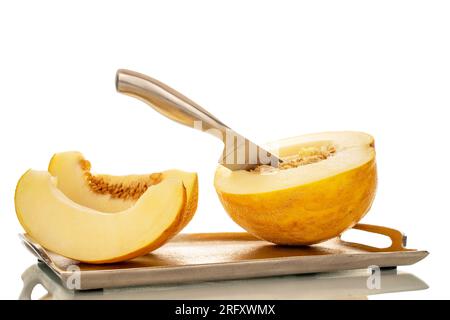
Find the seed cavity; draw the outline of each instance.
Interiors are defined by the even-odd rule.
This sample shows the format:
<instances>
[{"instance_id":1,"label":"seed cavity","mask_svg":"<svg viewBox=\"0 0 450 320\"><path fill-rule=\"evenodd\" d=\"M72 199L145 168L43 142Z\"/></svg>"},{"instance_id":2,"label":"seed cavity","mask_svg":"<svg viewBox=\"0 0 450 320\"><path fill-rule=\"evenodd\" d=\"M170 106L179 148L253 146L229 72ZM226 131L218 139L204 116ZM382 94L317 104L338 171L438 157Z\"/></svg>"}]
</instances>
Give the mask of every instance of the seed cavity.
<instances>
[{"instance_id":1,"label":"seed cavity","mask_svg":"<svg viewBox=\"0 0 450 320\"><path fill-rule=\"evenodd\" d=\"M84 173L85 180L91 191L98 194L108 195L112 198L126 200L136 200L145 193L150 186L155 185L161 182L163 177L163 173L153 173L146 176L143 176L138 180L127 183L119 182L114 183L110 181L108 177L100 175L94 175L90 173L91 163L87 160L80 160L80 165Z\"/></svg>"},{"instance_id":2,"label":"seed cavity","mask_svg":"<svg viewBox=\"0 0 450 320\"><path fill-rule=\"evenodd\" d=\"M332 156L336 153L336 146L330 145L310 146L301 148L299 152L295 155L284 158L282 163L279 164L278 168L273 167L268 165L260 165L255 168L251 170L251 172L260 173L268 173L275 172L281 170L291 169L310 164L319 162L323 160L327 159Z\"/></svg>"}]
</instances>

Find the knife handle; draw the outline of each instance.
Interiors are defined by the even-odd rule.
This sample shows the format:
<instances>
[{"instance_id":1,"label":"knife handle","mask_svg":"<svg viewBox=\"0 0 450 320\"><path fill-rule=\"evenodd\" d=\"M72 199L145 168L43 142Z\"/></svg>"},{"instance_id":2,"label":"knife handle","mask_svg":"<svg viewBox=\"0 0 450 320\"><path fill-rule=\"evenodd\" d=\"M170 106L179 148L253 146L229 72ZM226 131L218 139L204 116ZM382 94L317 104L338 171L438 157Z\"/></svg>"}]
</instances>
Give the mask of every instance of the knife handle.
<instances>
[{"instance_id":1,"label":"knife handle","mask_svg":"<svg viewBox=\"0 0 450 320\"><path fill-rule=\"evenodd\" d=\"M210 133L222 140L225 135L227 130L231 130L227 126L214 116L194 102L175 90L163 83L146 75L131 70L119 69L116 74L116 91L126 94L142 100L163 115L181 124Z\"/></svg>"}]
</instances>

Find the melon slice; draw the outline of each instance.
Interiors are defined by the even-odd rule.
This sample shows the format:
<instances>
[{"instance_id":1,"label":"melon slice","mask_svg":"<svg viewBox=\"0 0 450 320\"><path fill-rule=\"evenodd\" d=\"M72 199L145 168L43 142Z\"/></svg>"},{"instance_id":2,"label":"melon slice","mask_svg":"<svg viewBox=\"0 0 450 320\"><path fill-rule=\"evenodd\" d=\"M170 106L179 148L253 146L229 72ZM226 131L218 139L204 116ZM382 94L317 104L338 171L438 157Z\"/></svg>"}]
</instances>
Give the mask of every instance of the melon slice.
<instances>
[{"instance_id":1,"label":"melon slice","mask_svg":"<svg viewBox=\"0 0 450 320\"><path fill-rule=\"evenodd\" d=\"M301 136L283 140L265 146L285 161L276 169L266 166L261 166L251 171L232 171L222 166L218 167L215 177L215 188L224 207L233 220L249 232L261 238L274 243L289 245L307 245L317 243L334 237L356 224L369 210L375 195L377 180L374 143L372 136L359 132L327 132Z\"/></svg>"},{"instance_id":2,"label":"melon slice","mask_svg":"<svg viewBox=\"0 0 450 320\"><path fill-rule=\"evenodd\" d=\"M148 187L155 185L166 179L175 177L181 179L186 188L187 199L187 203L184 215L187 220L186 223L191 219L197 207L198 197L198 178L196 173L185 172L180 170L169 170L150 174L118 176L91 173L91 164L80 152L74 151L56 153L51 159L48 168L49 173L53 176L57 177L58 187L62 192L72 200L82 205L104 212L119 212L128 208L135 204L136 200L146 191Z\"/></svg>"},{"instance_id":3,"label":"melon slice","mask_svg":"<svg viewBox=\"0 0 450 320\"><path fill-rule=\"evenodd\" d=\"M110 263L129 259L149 252L157 248L174 235L179 228L186 202L186 192L181 179L173 178L167 179L147 190L130 208L112 215L77 204L67 197L62 191L57 188L57 179L53 177L46 171L37 171L29 170L20 179L17 186L15 196L15 206L18 219L28 235L45 248L62 255L80 261L92 263Z\"/></svg>"}]
</instances>

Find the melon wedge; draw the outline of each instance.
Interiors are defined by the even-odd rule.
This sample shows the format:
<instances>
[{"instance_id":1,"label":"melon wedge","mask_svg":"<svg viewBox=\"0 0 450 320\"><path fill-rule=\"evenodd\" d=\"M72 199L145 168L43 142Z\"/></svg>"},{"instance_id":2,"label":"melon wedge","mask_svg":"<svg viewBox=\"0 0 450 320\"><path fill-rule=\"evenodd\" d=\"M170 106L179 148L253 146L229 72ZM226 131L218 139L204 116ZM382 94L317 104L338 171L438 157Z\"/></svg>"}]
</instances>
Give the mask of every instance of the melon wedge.
<instances>
[{"instance_id":1,"label":"melon wedge","mask_svg":"<svg viewBox=\"0 0 450 320\"><path fill-rule=\"evenodd\" d=\"M292 245L311 245L334 237L356 224L369 210L375 195L377 180L374 143L373 136L359 132L327 132L301 136L278 141L265 146L286 161L280 170L262 166L252 171L232 171L222 166L218 167L215 176L215 187L221 202L232 219L249 232L258 237L277 244Z\"/></svg>"},{"instance_id":2,"label":"melon wedge","mask_svg":"<svg viewBox=\"0 0 450 320\"><path fill-rule=\"evenodd\" d=\"M159 247L179 230L186 204L186 191L182 180L178 178L171 178L165 179L156 185L149 187L132 206L114 214L105 213L76 203L66 196L57 186L57 179L45 171L37 171L29 170L20 179L17 186L15 196L15 206L18 219L25 230L34 240L47 249L67 257L84 262L93 263L111 263L129 259L145 254Z\"/></svg>"},{"instance_id":3,"label":"melon wedge","mask_svg":"<svg viewBox=\"0 0 450 320\"><path fill-rule=\"evenodd\" d=\"M59 189L69 198L73 201L81 205L106 213L114 213L123 211L133 206L139 197L148 187L156 185L165 180L173 178L181 179L186 189L186 203L179 226L180 230L191 220L197 208L198 198L198 177L196 173L186 172L179 170L168 170L158 173L135 175L118 176L103 174L92 174L90 161L86 160L82 153L75 151L55 153L49 163L48 170L51 175L57 178L57 184Z\"/></svg>"}]
</instances>

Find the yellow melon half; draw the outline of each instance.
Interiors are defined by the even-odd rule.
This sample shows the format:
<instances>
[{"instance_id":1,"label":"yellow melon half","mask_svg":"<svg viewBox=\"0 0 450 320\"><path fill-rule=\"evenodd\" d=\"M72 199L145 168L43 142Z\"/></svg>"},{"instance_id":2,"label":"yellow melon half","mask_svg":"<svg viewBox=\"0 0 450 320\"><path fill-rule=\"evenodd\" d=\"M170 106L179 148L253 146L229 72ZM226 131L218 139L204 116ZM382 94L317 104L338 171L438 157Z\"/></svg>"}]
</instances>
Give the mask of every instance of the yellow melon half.
<instances>
[{"instance_id":1,"label":"yellow melon half","mask_svg":"<svg viewBox=\"0 0 450 320\"><path fill-rule=\"evenodd\" d=\"M174 178L164 180L159 184L148 189L136 202L133 206L123 211L112 214L107 214L75 203L65 195L57 187L57 179L53 177L46 171L37 171L29 170L20 179L17 186L15 196L15 204L17 216L25 231L36 241L45 248L62 255L80 261L92 263L110 263L129 259L146 253L158 247L175 234L173 230L177 230L186 202L186 192L181 180Z\"/></svg>"},{"instance_id":2,"label":"yellow melon half","mask_svg":"<svg viewBox=\"0 0 450 320\"><path fill-rule=\"evenodd\" d=\"M377 180L374 143L372 136L359 132L328 132L300 136L275 142L266 147L285 160L280 169L262 166L252 171L232 171L222 166L218 167L215 177L215 188L224 207L233 220L249 232L258 237L277 244L294 245L307 245L317 243L334 237L356 224L368 211L375 196Z\"/></svg>"}]
</instances>

